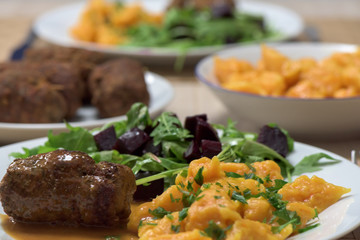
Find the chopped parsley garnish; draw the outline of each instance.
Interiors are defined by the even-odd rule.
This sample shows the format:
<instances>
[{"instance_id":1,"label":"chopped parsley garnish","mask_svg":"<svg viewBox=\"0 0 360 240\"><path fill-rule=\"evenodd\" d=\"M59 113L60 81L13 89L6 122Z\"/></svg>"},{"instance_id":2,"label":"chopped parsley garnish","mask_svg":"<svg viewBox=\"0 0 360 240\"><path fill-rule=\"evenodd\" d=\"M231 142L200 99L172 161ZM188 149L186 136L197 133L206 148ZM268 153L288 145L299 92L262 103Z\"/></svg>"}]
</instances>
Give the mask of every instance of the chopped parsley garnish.
<instances>
[{"instance_id":1,"label":"chopped parsley garnish","mask_svg":"<svg viewBox=\"0 0 360 240\"><path fill-rule=\"evenodd\" d=\"M187 217L188 211L189 208L183 208L179 213L179 221L181 221L185 219Z\"/></svg>"},{"instance_id":2,"label":"chopped parsley garnish","mask_svg":"<svg viewBox=\"0 0 360 240\"><path fill-rule=\"evenodd\" d=\"M180 225L171 225L171 230L175 232L176 233L178 233L180 230Z\"/></svg>"},{"instance_id":3,"label":"chopped parsley garnish","mask_svg":"<svg viewBox=\"0 0 360 240\"><path fill-rule=\"evenodd\" d=\"M208 226L204 231L204 236L206 236L210 237L215 240L222 240L226 238L226 231L230 229L233 226L231 225L230 225L224 229L223 229L216 224L213 220L210 220L208 224Z\"/></svg>"},{"instance_id":4,"label":"chopped parsley garnish","mask_svg":"<svg viewBox=\"0 0 360 240\"><path fill-rule=\"evenodd\" d=\"M203 165L198 171L195 177L194 178L195 182L199 185L201 186L203 184L204 180L203 174L202 174L204 169Z\"/></svg>"},{"instance_id":5,"label":"chopped parsley garnish","mask_svg":"<svg viewBox=\"0 0 360 240\"><path fill-rule=\"evenodd\" d=\"M233 190L231 197L232 200L235 200L240 202L244 204L247 204L247 202L245 198L241 193L234 191Z\"/></svg>"},{"instance_id":6,"label":"chopped parsley garnish","mask_svg":"<svg viewBox=\"0 0 360 240\"><path fill-rule=\"evenodd\" d=\"M169 215L172 213L168 211L167 212L164 208L160 207L157 207L157 208L153 210L149 209L149 213L154 216L153 219L160 219L167 215Z\"/></svg>"}]
</instances>

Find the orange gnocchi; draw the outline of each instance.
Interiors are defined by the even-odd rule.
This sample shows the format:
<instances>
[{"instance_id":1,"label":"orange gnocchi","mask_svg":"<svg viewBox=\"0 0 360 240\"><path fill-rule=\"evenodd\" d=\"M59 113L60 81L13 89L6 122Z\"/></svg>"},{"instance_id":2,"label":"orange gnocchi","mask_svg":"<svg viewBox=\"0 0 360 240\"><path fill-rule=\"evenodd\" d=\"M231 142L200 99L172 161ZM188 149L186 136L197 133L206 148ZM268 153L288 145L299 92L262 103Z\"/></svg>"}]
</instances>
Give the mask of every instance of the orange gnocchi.
<instances>
[{"instance_id":1,"label":"orange gnocchi","mask_svg":"<svg viewBox=\"0 0 360 240\"><path fill-rule=\"evenodd\" d=\"M300 229L305 228L310 220L317 217L317 213L322 211L340 199L342 195L348 193L350 189L333 185L318 177L309 178L305 176L300 177L291 183L286 183L281 176L279 166L271 160L255 163L250 165L242 163L220 163L217 157L211 159L204 157L190 163L187 176L179 174L176 180L176 184L171 186L163 193L150 202L144 203L132 210L128 225L128 229L138 234L140 240L151 239L161 240L170 239L214 239L215 234L221 234L222 238L217 238L232 240L253 239L282 240L296 233Z\"/></svg>"},{"instance_id":2,"label":"orange gnocchi","mask_svg":"<svg viewBox=\"0 0 360 240\"><path fill-rule=\"evenodd\" d=\"M231 90L250 93L265 96L283 96L297 98L342 98L360 96L360 49L353 53L334 53L329 57L321 61L317 61L311 58L303 58L295 60L289 58L278 51L265 45L261 45L261 58L255 67L248 62L234 58L222 59L219 57L214 57L214 72L219 81L220 85L225 88Z\"/></svg>"}]
</instances>

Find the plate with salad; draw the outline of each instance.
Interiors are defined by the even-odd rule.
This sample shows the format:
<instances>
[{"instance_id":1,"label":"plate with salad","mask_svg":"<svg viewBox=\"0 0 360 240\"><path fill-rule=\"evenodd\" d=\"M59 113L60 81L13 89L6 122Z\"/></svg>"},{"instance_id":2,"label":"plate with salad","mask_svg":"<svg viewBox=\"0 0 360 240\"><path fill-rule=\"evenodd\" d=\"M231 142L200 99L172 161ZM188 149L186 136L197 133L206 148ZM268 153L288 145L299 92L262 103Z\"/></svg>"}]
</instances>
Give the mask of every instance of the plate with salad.
<instances>
[{"instance_id":1,"label":"plate with salad","mask_svg":"<svg viewBox=\"0 0 360 240\"><path fill-rule=\"evenodd\" d=\"M289 239L337 239L360 226L360 187L357 183L360 179L360 168L353 165L350 161L329 151L294 141L286 130L274 124L265 125L258 133L243 132L235 128L235 123L230 120L226 125L209 123L205 114L196 115L187 117L183 124L174 113L166 112L155 118L151 118L145 105L135 103L124 120L110 123L98 128L91 130L68 125L68 132L55 135L50 132L47 138L38 139L17 143L0 148L0 153L4 160L0 164L1 168L0 175L3 176L12 159L18 157L25 157L62 148L87 152L96 162L103 161L110 161L127 165L132 169L137 178L136 183L141 190L142 194L133 197L138 200L152 198L151 194L160 194L164 188L151 189L152 186L160 186L154 183L160 180L165 188L174 181L174 175L186 171L190 159L195 159L200 156L217 156L221 162L240 162L248 164L267 159L272 159L280 166L282 174L289 183L298 176L304 174L310 177L315 175L330 183L352 189L338 201L319 214L311 228L306 231L290 237ZM113 147L112 138L116 141L116 148ZM134 141L131 136L139 137ZM0 229L1 234L6 235L4 231Z\"/></svg>"},{"instance_id":2,"label":"plate with salad","mask_svg":"<svg viewBox=\"0 0 360 240\"><path fill-rule=\"evenodd\" d=\"M250 1L246 0L238 1L223 1L231 4L220 6L205 7L184 3L181 8L170 0L156 1L158 0L120 1L96 0L88 2L78 2L49 11L38 17L34 24L34 31L41 38L49 42L63 46L76 47L108 53L130 56L144 60L178 59L180 55L189 58L200 58L213 52L232 45L268 41L281 41L293 38L300 34L303 29L303 20L297 13L284 7L263 2ZM173 1L177 2L187 2L185 1Z\"/></svg>"}]
</instances>

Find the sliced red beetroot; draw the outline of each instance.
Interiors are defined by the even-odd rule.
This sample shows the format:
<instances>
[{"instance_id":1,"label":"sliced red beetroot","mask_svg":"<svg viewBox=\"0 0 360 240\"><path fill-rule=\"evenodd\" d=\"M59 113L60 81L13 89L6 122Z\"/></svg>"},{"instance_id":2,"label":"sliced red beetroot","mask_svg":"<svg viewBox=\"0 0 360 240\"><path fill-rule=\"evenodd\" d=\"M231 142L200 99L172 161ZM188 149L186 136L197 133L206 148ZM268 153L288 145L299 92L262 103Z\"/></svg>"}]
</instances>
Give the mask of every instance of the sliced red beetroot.
<instances>
[{"instance_id":1,"label":"sliced red beetroot","mask_svg":"<svg viewBox=\"0 0 360 240\"><path fill-rule=\"evenodd\" d=\"M117 150L121 153L129 154L133 154L138 151L140 151L140 148L145 145L146 142L150 140L150 136L139 128L134 128L122 135L118 138L115 145L113 149Z\"/></svg>"},{"instance_id":2,"label":"sliced red beetroot","mask_svg":"<svg viewBox=\"0 0 360 240\"><path fill-rule=\"evenodd\" d=\"M144 132L146 132L149 136L151 133L154 129L155 128L156 128L158 124L157 125L153 127L154 126L149 125L145 127Z\"/></svg>"},{"instance_id":3,"label":"sliced red beetroot","mask_svg":"<svg viewBox=\"0 0 360 240\"><path fill-rule=\"evenodd\" d=\"M187 161L189 163L193 160L197 159L201 157L200 147L195 140L192 140L188 148L184 154L184 157Z\"/></svg>"},{"instance_id":4,"label":"sliced red beetroot","mask_svg":"<svg viewBox=\"0 0 360 240\"><path fill-rule=\"evenodd\" d=\"M288 154L288 147L287 138L285 134L277 127L271 127L267 125L264 125L260 130L260 132L258 136L257 142L261 143L271 148L284 157Z\"/></svg>"},{"instance_id":5,"label":"sliced red beetroot","mask_svg":"<svg viewBox=\"0 0 360 240\"><path fill-rule=\"evenodd\" d=\"M195 135L196 129L198 123L198 119L201 119L205 121L206 123L207 119L207 115L205 114L201 114L197 115L191 116L186 117L184 126L185 128L186 129L190 131L192 135Z\"/></svg>"},{"instance_id":6,"label":"sliced red beetroot","mask_svg":"<svg viewBox=\"0 0 360 240\"><path fill-rule=\"evenodd\" d=\"M110 126L110 127L94 135L94 139L97 146L100 151L113 149L114 146L117 140L116 134L114 126Z\"/></svg>"},{"instance_id":7,"label":"sliced red beetroot","mask_svg":"<svg viewBox=\"0 0 360 240\"><path fill-rule=\"evenodd\" d=\"M138 185L137 188L136 192L134 193L133 198L136 201L150 201L158 195L162 194L164 190L164 179L160 179L150 182L150 185L144 186L146 185ZM136 179L140 179L146 177L156 174L157 173L151 172L146 172L140 171L140 172L136 174Z\"/></svg>"},{"instance_id":8,"label":"sliced red beetroot","mask_svg":"<svg viewBox=\"0 0 360 240\"><path fill-rule=\"evenodd\" d=\"M155 146L154 147L153 141L152 139L147 142L146 143L143 149L142 150L142 155L146 153L150 152L156 155L157 156L162 156L162 148L161 144L159 144Z\"/></svg>"},{"instance_id":9,"label":"sliced red beetroot","mask_svg":"<svg viewBox=\"0 0 360 240\"><path fill-rule=\"evenodd\" d=\"M207 140L202 140L201 143L202 156L205 157L211 158L217 155L221 152L222 148L221 142L217 141Z\"/></svg>"},{"instance_id":10,"label":"sliced red beetroot","mask_svg":"<svg viewBox=\"0 0 360 240\"><path fill-rule=\"evenodd\" d=\"M201 144L201 140L207 140L220 141L216 131L210 124L202 119L198 118L196 130L195 135L195 140L199 145Z\"/></svg>"}]
</instances>

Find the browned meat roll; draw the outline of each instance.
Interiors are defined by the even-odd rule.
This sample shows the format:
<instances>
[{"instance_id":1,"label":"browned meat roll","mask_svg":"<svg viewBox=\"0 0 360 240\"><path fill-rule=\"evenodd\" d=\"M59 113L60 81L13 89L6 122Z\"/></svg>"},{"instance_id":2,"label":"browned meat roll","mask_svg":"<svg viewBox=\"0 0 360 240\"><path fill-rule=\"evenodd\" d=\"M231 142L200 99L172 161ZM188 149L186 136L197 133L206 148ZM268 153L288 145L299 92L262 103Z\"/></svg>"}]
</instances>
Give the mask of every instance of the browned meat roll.
<instances>
[{"instance_id":1,"label":"browned meat roll","mask_svg":"<svg viewBox=\"0 0 360 240\"><path fill-rule=\"evenodd\" d=\"M67 63L53 62L52 61L48 62L35 64L28 64L28 66L36 68L44 74L48 80L48 82L55 86L61 95L63 95L67 104L67 112L65 116L66 119L69 119L75 116L76 112L82 105L82 100L85 93L85 85L80 76L78 69L73 67L71 64Z\"/></svg>"},{"instance_id":2,"label":"browned meat roll","mask_svg":"<svg viewBox=\"0 0 360 240\"><path fill-rule=\"evenodd\" d=\"M69 63L73 67L77 68L79 71L84 84L86 86L84 94L84 101L89 103L90 99L89 92L87 88L87 84L88 78L93 68L99 64L103 63L109 59L109 56L105 54L97 52L74 48L51 45L52 46L43 47L31 48L27 50L25 54L24 61L31 62L37 62L42 63L48 61L52 61L65 63Z\"/></svg>"},{"instance_id":3,"label":"browned meat roll","mask_svg":"<svg viewBox=\"0 0 360 240\"><path fill-rule=\"evenodd\" d=\"M65 119L69 119L73 117L78 109L82 104L82 98L84 89L84 85L80 77L78 70L66 63L60 63L48 61L43 63L13 62L5 62L0 64L0 88L2 88L0 95L1 100L0 105L2 110L9 110L13 113L5 117L3 113L0 117L0 121L9 122L39 123L54 122L60 122ZM39 86L44 92L48 88L48 94L38 94ZM65 109L59 106L65 102ZM23 111L26 106L32 106L25 110L25 114ZM39 109L39 111L32 111L32 108ZM44 108L48 111L41 113ZM34 91L30 91L33 87ZM37 89L35 95L34 90ZM61 95L63 99L59 99ZM58 105L55 101L59 101Z\"/></svg>"},{"instance_id":4,"label":"browned meat roll","mask_svg":"<svg viewBox=\"0 0 360 240\"><path fill-rule=\"evenodd\" d=\"M64 98L53 85L49 84L44 75L40 72L35 70L25 71L19 71L15 69L8 69L6 70L0 71L0 122L7 122L30 123L41 123L58 122L64 119L67 113L67 105Z\"/></svg>"},{"instance_id":5,"label":"browned meat roll","mask_svg":"<svg viewBox=\"0 0 360 240\"><path fill-rule=\"evenodd\" d=\"M77 151L56 150L48 153L35 155L24 159L16 159L9 167L6 174L0 184L0 193L1 201L4 211L16 221L29 222L63 223L77 225L110 226L125 223L130 213L130 205L133 194L136 190L135 177L130 168L123 165L106 162L95 163L93 159L84 153Z\"/></svg>"},{"instance_id":6,"label":"browned meat roll","mask_svg":"<svg viewBox=\"0 0 360 240\"><path fill-rule=\"evenodd\" d=\"M92 96L92 103L98 110L101 117L111 117L125 114L130 108L133 103L137 102L141 102L148 105L150 97L147 88L144 76L144 70L142 65L135 60L122 58L124 59L116 59L108 61L94 68L90 76L89 82L90 92Z\"/></svg>"}]
</instances>

